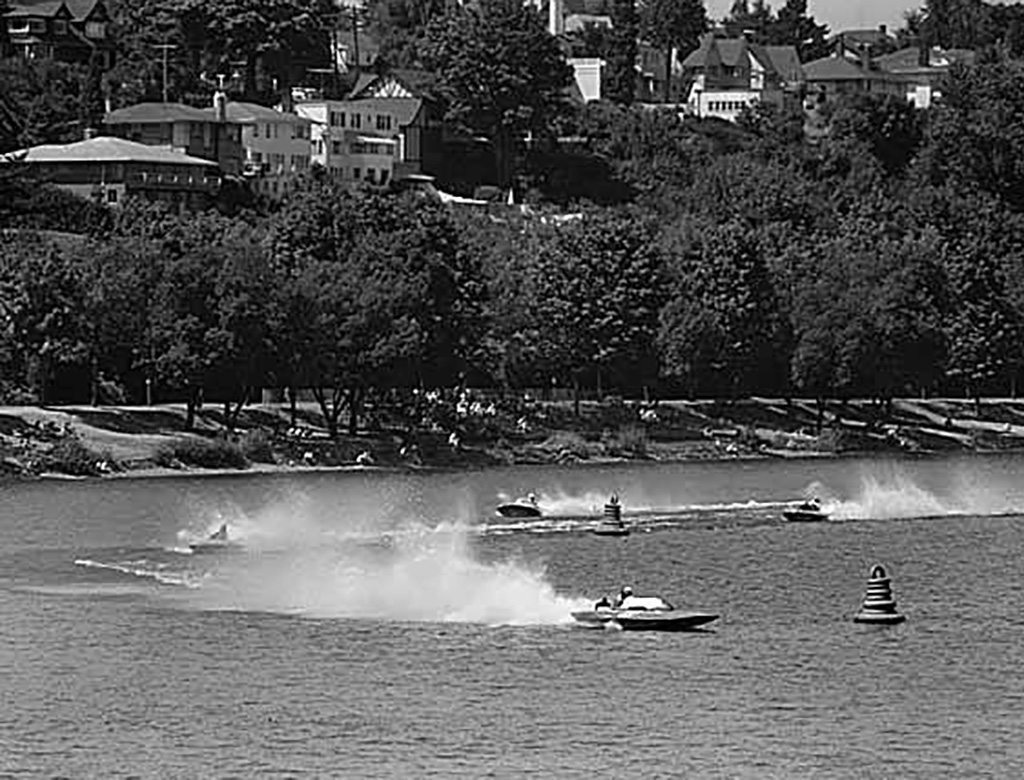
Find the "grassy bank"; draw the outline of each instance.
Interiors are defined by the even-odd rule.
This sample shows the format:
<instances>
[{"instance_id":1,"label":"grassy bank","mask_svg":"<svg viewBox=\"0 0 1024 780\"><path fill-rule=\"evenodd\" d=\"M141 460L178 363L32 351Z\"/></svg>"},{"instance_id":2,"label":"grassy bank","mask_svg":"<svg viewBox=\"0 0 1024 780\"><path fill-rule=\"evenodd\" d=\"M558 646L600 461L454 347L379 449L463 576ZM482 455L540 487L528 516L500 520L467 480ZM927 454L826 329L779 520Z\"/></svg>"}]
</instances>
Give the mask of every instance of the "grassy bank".
<instances>
[{"instance_id":1,"label":"grassy bank","mask_svg":"<svg viewBox=\"0 0 1024 780\"><path fill-rule=\"evenodd\" d=\"M621 459L655 461L733 458L835 456L854 453L912 453L1002 451L1024 448L1024 402L1013 399L988 400L979 405L963 399L897 400L886 410L866 402L831 403L822 414L813 402L794 400L746 399L737 402L705 401L664 401L652 406L622 401L583 404L577 416L569 404L536 404L519 416L495 414L483 424L453 424L449 428L384 426L331 439L315 405L301 405L294 425L286 406L258 405L245 408L231 431L219 410L204 408L191 431L185 428L185 408L176 405L116 407L0 407L0 470L9 477L54 474L86 476L375 466L389 468L466 468L519 463L580 463Z\"/></svg>"}]
</instances>

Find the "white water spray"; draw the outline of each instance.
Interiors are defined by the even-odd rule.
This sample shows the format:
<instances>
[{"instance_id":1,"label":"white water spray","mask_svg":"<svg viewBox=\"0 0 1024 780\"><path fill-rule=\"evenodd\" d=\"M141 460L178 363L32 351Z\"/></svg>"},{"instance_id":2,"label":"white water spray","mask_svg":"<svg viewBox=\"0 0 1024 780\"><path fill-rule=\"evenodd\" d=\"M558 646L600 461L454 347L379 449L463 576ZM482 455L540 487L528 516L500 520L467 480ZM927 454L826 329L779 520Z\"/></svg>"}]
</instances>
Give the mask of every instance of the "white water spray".
<instances>
[{"instance_id":1,"label":"white water spray","mask_svg":"<svg viewBox=\"0 0 1024 780\"><path fill-rule=\"evenodd\" d=\"M491 624L554 624L570 621L570 612L587 603L558 595L546 580L543 568L514 560L486 564L477 559L472 548L468 510L464 506L454 519L418 518L396 523L386 517L346 512L326 515L310 501L287 501L248 517L233 517L228 532L245 546L245 553L219 558L200 591L188 594L188 600L201 608L276 612L322 618L344 617L407 621L468 622Z\"/></svg>"}]
</instances>

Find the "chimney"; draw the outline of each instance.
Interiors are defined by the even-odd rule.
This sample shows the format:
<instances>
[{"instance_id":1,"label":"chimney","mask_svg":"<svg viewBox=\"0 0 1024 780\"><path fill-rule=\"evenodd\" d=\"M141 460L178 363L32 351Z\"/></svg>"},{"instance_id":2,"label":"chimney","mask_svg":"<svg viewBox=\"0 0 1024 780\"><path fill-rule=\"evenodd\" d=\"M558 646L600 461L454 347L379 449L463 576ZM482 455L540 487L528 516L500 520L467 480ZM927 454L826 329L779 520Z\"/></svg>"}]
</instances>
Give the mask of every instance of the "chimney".
<instances>
[{"instance_id":1,"label":"chimney","mask_svg":"<svg viewBox=\"0 0 1024 780\"><path fill-rule=\"evenodd\" d=\"M861 67L865 72L870 71L872 66L871 61L870 46L866 43L861 45L860 50Z\"/></svg>"},{"instance_id":2,"label":"chimney","mask_svg":"<svg viewBox=\"0 0 1024 780\"><path fill-rule=\"evenodd\" d=\"M227 95L222 91L219 90L214 93L213 102L214 113L216 121L221 122L226 121L226 117Z\"/></svg>"},{"instance_id":3,"label":"chimney","mask_svg":"<svg viewBox=\"0 0 1024 780\"><path fill-rule=\"evenodd\" d=\"M225 76L222 74L217 74L217 88L213 95L213 107L215 120L219 122L225 122L227 118L227 105L228 99L225 90Z\"/></svg>"},{"instance_id":4,"label":"chimney","mask_svg":"<svg viewBox=\"0 0 1024 780\"><path fill-rule=\"evenodd\" d=\"M560 35L564 30L564 19L563 0L549 0L549 33L553 36Z\"/></svg>"},{"instance_id":5,"label":"chimney","mask_svg":"<svg viewBox=\"0 0 1024 780\"><path fill-rule=\"evenodd\" d=\"M878 26L879 33L883 37L887 37L888 34L887 29L887 25L883 23Z\"/></svg>"}]
</instances>

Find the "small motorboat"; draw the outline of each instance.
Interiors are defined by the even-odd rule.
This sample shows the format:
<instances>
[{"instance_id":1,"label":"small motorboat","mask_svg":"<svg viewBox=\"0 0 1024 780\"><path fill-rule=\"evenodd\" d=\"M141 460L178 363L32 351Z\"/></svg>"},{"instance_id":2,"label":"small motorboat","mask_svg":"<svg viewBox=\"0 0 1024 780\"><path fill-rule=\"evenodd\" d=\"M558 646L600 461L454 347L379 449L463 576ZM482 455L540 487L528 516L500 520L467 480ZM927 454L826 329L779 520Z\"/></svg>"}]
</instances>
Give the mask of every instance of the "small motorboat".
<instances>
[{"instance_id":1,"label":"small motorboat","mask_svg":"<svg viewBox=\"0 0 1024 780\"><path fill-rule=\"evenodd\" d=\"M829 518L829 513L825 512L819 500L814 498L782 511L783 516L785 520L792 522L812 522L827 521Z\"/></svg>"},{"instance_id":2,"label":"small motorboat","mask_svg":"<svg viewBox=\"0 0 1024 780\"><path fill-rule=\"evenodd\" d=\"M235 540L230 539L228 533L228 528L226 523L222 523L218 530L211 534L204 540L200 542L190 544L189 546L193 553L198 553L221 552L232 551L241 549L241 544Z\"/></svg>"},{"instance_id":3,"label":"small motorboat","mask_svg":"<svg viewBox=\"0 0 1024 780\"><path fill-rule=\"evenodd\" d=\"M538 504L535 494L531 493L529 495L501 504L497 508L497 512L500 516L508 518L538 518L542 516L542 512Z\"/></svg>"},{"instance_id":4,"label":"small motorboat","mask_svg":"<svg viewBox=\"0 0 1024 780\"><path fill-rule=\"evenodd\" d=\"M582 626L590 628L606 628L613 627L631 631L655 631L676 632L692 630L718 619L719 615L701 612L678 610L661 597L641 597L629 596L616 607L604 599L598 602L593 609L573 612L572 617Z\"/></svg>"}]
</instances>

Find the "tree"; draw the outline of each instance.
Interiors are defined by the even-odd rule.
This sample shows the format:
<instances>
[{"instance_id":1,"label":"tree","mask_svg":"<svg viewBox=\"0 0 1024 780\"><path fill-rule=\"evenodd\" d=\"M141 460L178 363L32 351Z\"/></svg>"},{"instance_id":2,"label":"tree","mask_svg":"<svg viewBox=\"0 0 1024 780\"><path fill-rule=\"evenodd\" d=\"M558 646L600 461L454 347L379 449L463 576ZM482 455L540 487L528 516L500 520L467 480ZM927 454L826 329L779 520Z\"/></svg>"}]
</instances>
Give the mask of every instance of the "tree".
<instances>
[{"instance_id":1,"label":"tree","mask_svg":"<svg viewBox=\"0 0 1024 780\"><path fill-rule=\"evenodd\" d=\"M923 142L924 127L922 114L905 99L891 95L874 95L864 94L849 97L836 104L831 116L830 137L826 143L841 145L848 142L865 144L889 175L902 174L908 167Z\"/></svg>"},{"instance_id":2,"label":"tree","mask_svg":"<svg viewBox=\"0 0 1024 780\"><path fill-rule=\"evenodd\" d=\"M753 6L746 0L734 0L730 8L729 14L723 21L727 34L732 38L746 37L755 43L763 44L768 42L769 29L774 21L770 7L765 0L753 0Z\"/></svg>"},{"instance_id":3,"label":"tree","mask_svg":"<svg viewBox=\"0 0 1024 780\"><path fill-rule=\"evenodd\" d=\"M637 387L656 377L656 355L654 348L658 312L665 299L661 262L650 223L631 214L607 210L587 213L582 220L539 227L523 286L536 295L526 329L515 336L535 362L535 371L572 387L578 405L580 384L591 379L600 390L606 382L622 387Z\"/></svg>"},{"instance_id":4,"label":"tree","mask_svg":"<svg viewBox=\"0 0 1024 780\"><path fill-rule=\"evenodd\" d=\"M633 103L636 85L636 65L638 50L639 19L636 7L636 0L614 0L612 8L612 26L607 54L608 58L608 69L605 85L605 91L609 100L622 105L629 105Z\"/></svg>"},{"instance_id":5,"label":"tree","mask_svg":"<svg viewBox=\"0 0 1024 780\"><path fill-rule=\"evenodd\" d=\"M642 26L644 37L664 51L666 64L664 102L673 102L671 93L673 52L676 51L680 62L699 45L700 36L707 28L707 18L703 0L645 0L642 11Z\"/></svg>"},{"instance_id":6,"label":"tree","mask_svg":"<svg viewBox=\"0 0 1024 780\"><path fill-rule=\"evenodd\" d=\"M721 225L706 225L691 229L685 223L670 236L672 243L669 254L675 258L671 271L671 297L661 313L658 340L662 353L663 371L666 375L686 379L693 390L701 385L724 391L731 396L770 386L780 372L777 359L782 332L778 308L764 257L755 237L738 222L728 222Z\"/></svg>"},{"instance_id":7,"label":"tree","mask_svg":"<svg viewBox=\"0 0 1024 780\"><path fill-rule=\"evenodd\" d=\"M483 0L477 5L452 5L444 16L431 22L423 52L424 64L437 74L437 92L448 104L447 118L474 133L487 135L494 144L497 184L508 187L513 179L515 143L527 132L542 136L546 135L553 118L563 110L571 74L555 38L548 34L536 9L518 0Z\"/></svg>"},{"instance_id":8,"label":"tree","mask_svg":"<svg viewBox=\"0 0 1024 780\"><path fill-rule=\"evenodd\" d=\"M801 62L809 62L827 56L829 49L827 40L829 31L826 25L817 23L814 18L807 13L807 0L786 0L785 5L778 10L775 20L769 23L767 31L767 43L774 45L791 45L795 47Z\"/></svg>"},{"instance_id":9,"label":"tree","mask_svg":"<svg viewBox=\"0 0 1024 780\"><path fill-rule=\"evenodd\" d=\"M1024 65L1010 61L996 64L952 69L944 85L942 103L932 111L923 146L914 167L914 180L940 187L951 185L967 190L977 189L994 195L1017 212L1024 212Z\"/></svg>"}]
</instances>

